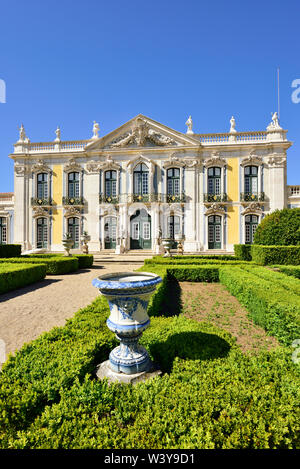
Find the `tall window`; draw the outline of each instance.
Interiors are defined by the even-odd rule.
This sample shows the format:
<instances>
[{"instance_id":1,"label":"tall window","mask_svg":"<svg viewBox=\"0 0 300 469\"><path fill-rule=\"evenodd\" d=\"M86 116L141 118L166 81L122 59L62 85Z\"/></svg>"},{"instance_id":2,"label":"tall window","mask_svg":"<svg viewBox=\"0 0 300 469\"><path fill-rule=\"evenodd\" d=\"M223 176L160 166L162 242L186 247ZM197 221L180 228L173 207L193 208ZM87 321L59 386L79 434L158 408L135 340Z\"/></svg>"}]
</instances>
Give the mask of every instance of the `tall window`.
<instances>
[{"instance_id":1,"label":"tall window","mask_svg":"<svg viewBox=\"0 0 300 469\"><path fill-rule=\"evenodd\" d=\"M80 233L79 218L77 217L71 217L69 218L68 219L68 223L67 227L68 229L68 233L70 233L73 240L74 241L73 248L79 248L79 241Z\"/></svg>"},{"instance_id":2,"label":"tall window","mask_svg":"<svg viewBox=\"0 0 300 469\"><path fill-rule=\"evenodd\" d=\"M217 167L211 167L213 168L208 168L208 194L210 194L217 195L221 193L221 168Z\"/></svg>"},{"instance_id":3,"label":"tall window","mask_svg":"<svg viewBox=\"0 0 300 469\"><path fill-rule=\"evenodd\" d=\"M180 218L181 217L172 215L168 217L167 232L167 237L171 239L175 239L176 235L179 235L180 233Z\"/></svg>"},{"instance_id":4,"label":"tall window","mask_svg":"<svg viewBox=\"0 0 300 469\"><path fill-rule=\"evenodd\" d=\"M105 196L110 197L115 197L117 194L117 171L113 170L110 170L105 172Z\"/></svg>"},{"instance_id":5,"label":"tall window","mask_svg":"<svg viewBox=\"0 0 300 469\"><path fill-rule=\"evenodd\" d=\"M37 248L47 248L48 238L48 234L47 219L43 217L44 218L38 218L36 222L37 223L36 240Z\"/></svg>"},{"instance_id":6,"label":"tall window","mask_svg":"<svg viewBox=\"0 0 300 469\"><path fill-rule=\"evenodd\" d=\"M48 197L48 174L46 173L41 173L37 174L37 198L40 199L44 199Z\"/></svg>"},{"instance_id":7,"label":"tall window","mask_svg":"<svg viewBox=\"0 0 300 469\"><path fill-rule=\"evenodd\" d=\"M7 242L7 229L6 218L4 217L0 217L0 244L6 244Z\"/></svg>"},{"instance_id":8,"label":"tall window","mask_svg":"<svg viewBox=\"0 0 300 469\"><path fill-rule=\"evenodd\" d=\"M248 244L252 244L254 239L254 235L257 227L258 225L258 216L256 215L246 215L245 218L245 243Z\"/></svg>"},{"instance_id":9,"label":"tall window","mask_svg":"<svg viewBox=\"0 0 300 469\"><path fill-rule=\"evenodd\" d=\"M247 194L252 194L257 195L258 191L258 167L256 166L246 166L244 170L244 192Z\"/></svg>"},{"instance_id":10,"label":"tall window","mask_svg":"<svg viewBox=\"0 0 300 469\"><path fill-rule=\"evenodd\" d=\"M77 172L72 172L68 174L68 197L79 197L80 195L80 182L79 173Z\"/></svg>"},{"instance_id":11,"label":"tall window","mask_svg":"<svg viewBox=\"0 0 300 469\"><path fill-rule=\"evenodd\" d=\"M167 194L170 195L179 195L180 191L180 170L177 168L171 168L167 170Z\"/></svg>"},{"instance_id":12,"label":"tall window","mask_svg":"<svg viewBox=\"0 0 300 469\"><path fill-rule=\"evenodd\" d=\"M134 194L137 195L145 195L149 193L149 171L147 166L143 163L141 163L136 166L134 170Z\"/></svg>"}]
</instances>

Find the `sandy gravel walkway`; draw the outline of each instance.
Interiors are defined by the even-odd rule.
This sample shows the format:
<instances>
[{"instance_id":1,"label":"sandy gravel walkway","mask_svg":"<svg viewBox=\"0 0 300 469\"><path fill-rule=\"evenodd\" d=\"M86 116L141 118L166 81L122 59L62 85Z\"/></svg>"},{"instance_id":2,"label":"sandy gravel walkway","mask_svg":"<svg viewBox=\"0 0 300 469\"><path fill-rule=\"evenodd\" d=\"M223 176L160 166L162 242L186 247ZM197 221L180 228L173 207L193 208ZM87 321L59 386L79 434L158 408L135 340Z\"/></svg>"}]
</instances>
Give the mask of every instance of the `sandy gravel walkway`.
<instances>
[{"instance_id":1,"label":"sandy gravel walkway","mask_svg":"<svg viewBox=\"0 0 300 469\"><path fill-rule=\"evenodd\" d=\"M6 355L20 348L23 344L36 338L42 333L51 329L56 326L61 326L65 324L65 320L73 316L76 311L92 302L99 293L97 289L91 285L92 280L97 276L112 272L123 272L136 270L144 264L142 259L140 264L106 263L95 265L90 269L80 270L72 274L48 276L42 281L27 287L21 288L9 293L0 295L0 337L5 343Z\"/></svg>"}]
</instances>

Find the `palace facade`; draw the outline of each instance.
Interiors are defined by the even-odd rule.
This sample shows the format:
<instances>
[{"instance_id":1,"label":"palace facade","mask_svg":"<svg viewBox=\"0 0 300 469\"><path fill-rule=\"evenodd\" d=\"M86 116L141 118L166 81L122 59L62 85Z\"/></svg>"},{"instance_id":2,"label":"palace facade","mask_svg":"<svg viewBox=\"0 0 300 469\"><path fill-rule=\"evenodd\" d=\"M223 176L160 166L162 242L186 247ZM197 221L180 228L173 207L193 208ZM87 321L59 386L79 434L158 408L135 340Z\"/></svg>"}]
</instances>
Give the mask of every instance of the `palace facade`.
<instances>
[{"instance_id":1,"label":"palace facade","mask_svg":"<svg viewBox=\"0 0 300 469\"><path fill-rule=\"evenodd\" d=\"M186 123L188 132L182 133L174 130L143 115L139 115L107 135L99 136L99 125L94 121L92 137L86 140L66 141L61 140L61 130L57 128L55 141L34 143L29 140L22 124L19 138L10 157L14 160L14 212L13 221L7 210L0 213L11 241L22 244L24 251L41 248L51 251L63 251L62 238L69 232L73 238L75 248L80 248L80 238L84 231L90 236L89 249L91 253L103 250L114 250L118 252L141 249L158 252L158 238L184 239L184 252L232 252L235 243L252 243L255 230L262 217L276 209L281 209L290 205L286 171L287 151L291 145L286 136L287 131L281 128L276 113L265 131L237 132L234 117L230 121L230 128L227 133L205 134L193 133L191 117Z\"/></svg>"}]
</instances>

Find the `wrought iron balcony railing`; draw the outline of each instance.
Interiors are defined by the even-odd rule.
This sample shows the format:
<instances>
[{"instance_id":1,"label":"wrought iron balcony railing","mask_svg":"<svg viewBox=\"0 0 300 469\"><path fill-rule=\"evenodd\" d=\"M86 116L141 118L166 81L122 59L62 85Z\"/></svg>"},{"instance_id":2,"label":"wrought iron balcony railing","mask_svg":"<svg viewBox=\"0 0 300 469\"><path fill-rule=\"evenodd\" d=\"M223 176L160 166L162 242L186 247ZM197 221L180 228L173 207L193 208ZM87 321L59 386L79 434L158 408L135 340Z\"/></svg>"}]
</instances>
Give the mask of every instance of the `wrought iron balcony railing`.
<instances>
[{"instance_id":1,"label":"wrought iron balcony railing","mask_svg":"<svg viewBox=\"0 0 300 469\"><path fill-rule=\"evenodd\" d=\"M119 202L119 196L108 196L103 194L99 194L99 203L105 203L118 204Z\"/></svg>"},{"instance_id":2,"label":"wrought iron balcony railing","mask_svg":"<svg viewBox=\"0 0 300 469\"><path fill-rule=\"evenodd\" d=\"M40 197L32 197L31 200L31 205L34 206L52 206L52 198L50 197L42 198L44 197L38 198Z\"/></svg>"},{"instance_id":3,"label":"wrought iron balcony railing","mask_svg":"<svg viewBox=\"0 0 300 469\"><path fill-rule=\"evenodd\" d=\"M205 193L204 192L203 197L204 202L208 202L210 203L217 202L227 202L228 198L226 193L217 194Z\"/></svg>"},{"instance_id":4,"label":"wrought iron balcony railing","mask_svg":"<svg viewBox=\"0 0 300 469\"><path fill-rule=\"evenodd\" d=\"M84 205L84 198L82 197L74 197L64 196L62 199L62 204L65 205L81 206Z\"/></svg>"},{"instance_id":5,"label":"wrought iron balcony railing","mask_svg":"<svg viewBox=\"0 0 300 469\"><path fill-rule=\"evenodd\" d=\"M244 192L240 194L240 200L243 202L262 202L265 200L265 196L264 192L258 193L254 193Z\"/></svg>"}]
</instances>

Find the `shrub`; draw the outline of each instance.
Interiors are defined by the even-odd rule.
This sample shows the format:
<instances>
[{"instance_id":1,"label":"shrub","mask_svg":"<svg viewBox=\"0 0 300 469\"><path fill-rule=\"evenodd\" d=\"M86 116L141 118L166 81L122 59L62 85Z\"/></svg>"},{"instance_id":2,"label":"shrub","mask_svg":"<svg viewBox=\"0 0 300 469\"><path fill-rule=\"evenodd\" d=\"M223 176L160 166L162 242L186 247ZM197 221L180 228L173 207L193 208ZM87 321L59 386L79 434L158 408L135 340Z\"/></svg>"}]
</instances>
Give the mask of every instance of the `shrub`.
<instances>
[{"instance_id":1,"label":"shrub","mask_svg":"<svg viewBox=\"0 0 300 469\"><path fill-rule=\"evenodd\" d=\"M249 244L235 244L234 247L234 251L236 258L241 260L250 261L252 260L251 251L251 245Z\"/></svg>"},{"instance_id":2,"label":"shrub","mask_svg":"<svg viewBox=\"0 0 300 469\"><path fill-rule=\"evenodd\" d=\"M264 218L258 226L254 238L254 244L265 245L269 246L276 245L282 246L293 245L300 245L300 208L290 209L276 210Z\"/></svg>"},{"instance_id":3,"label":"shrub","mask_svg":"<svg viewBox=\"0 0 300 469\"><path fill-rule=\"evenodd\" d=\"M300 279L300 265L299 267L295 266L279 266L279 270L286 275L293 276L299 279Z\"/></svg>"},{"instance_id":4,"label":"shrub","mask_svg":"<svg viewBox=\"0 0 300 469\"><path fill-rule=\"evenodd\" d=\"M256 263L262 265L283 264L292 265L296 265L300 264L300 246L268 246L252 245L251 250L252 260Z\"/></svg>"},{"instance_id":5,"label":"shrub","mask_svg":"<svg viewBox=\"0 0 300 469\"><path fill-rule=\"evenodd\" d=\"M77 254L70 256L70 258L74 258L78 259L78 267L79 269L88 268L92 266L94 260L93 255L87 254ZM48 253L44 254L30 254L29 257L32 258L46 259L49 258L57 258L68 259L69 257L67 257L62 254L53 254Z\"/></svg>"},{"instance_id":6,"label":"shrub","mask_svg":"<svg viewBox=\"0 0 300 469\"><path fill-rule=\"evenodd\" d=\"M293 340L300 337L300 296L296 293L288 289L277 281L278 279L275 272L271 272L272 278L268 279L264 278L263 268L261 268L261 275L258 276L258 268L251 271L242 266L236 268L222 267L219 274L220 282L225 285L228 289L248 310L253 321L265 329L270 334L278 338L281 343L285 345L290 345Z\"/></svg>"},{"instance_id":7,"label":"shrub","mask_svg":"<svg viewBox=\"0 0 300 469\"><path fill-rule=\"evenodd\" d=\"M36 264L42 264L46 265L46 275L59 275L69 273L78 270L78 259L74 257L47 257L47 258L20 256L22 257L16 258L10 258L6 260L11 263ZM1 260L0 259L0 263L5 261Z\"/></svg>"},{"instance_id":8,"label":"shrub","mask_svg":"<svg viewBox=\"0 0 300 469\"><path fill-rule=\"evenodd\" d=\"M5 293L12 290L34 283L41 280L45 277L46 273L46 269L45 265L41 264L35 265L33 263L26 265L22 264L0 263L0 293Z\"/></svg>"},{"instance_id":9,"label":"shrub","mask_svg":"<svg viewBox=\"0 0 300 469\"><path fill-rule=\"evenodd\" d=\"M21 245L15 244L0 244L0 258L5 258L16 257L21 255Z\"/></svg>"}]
</instances>

